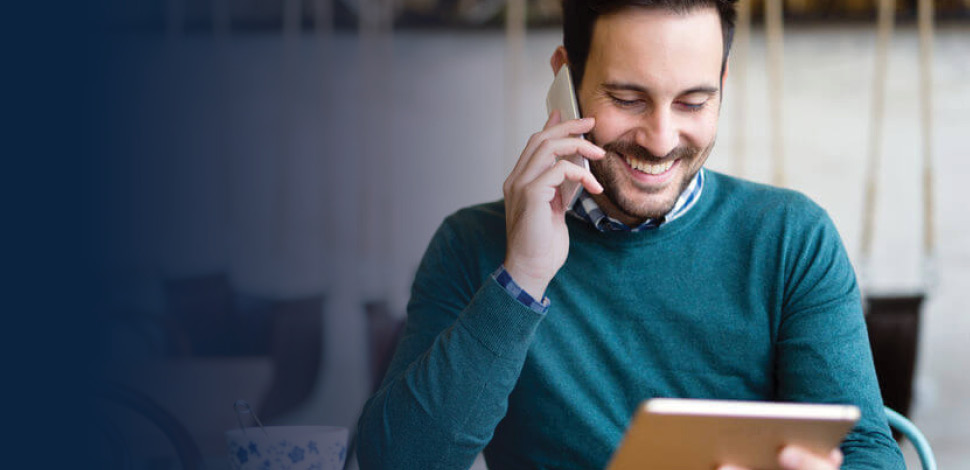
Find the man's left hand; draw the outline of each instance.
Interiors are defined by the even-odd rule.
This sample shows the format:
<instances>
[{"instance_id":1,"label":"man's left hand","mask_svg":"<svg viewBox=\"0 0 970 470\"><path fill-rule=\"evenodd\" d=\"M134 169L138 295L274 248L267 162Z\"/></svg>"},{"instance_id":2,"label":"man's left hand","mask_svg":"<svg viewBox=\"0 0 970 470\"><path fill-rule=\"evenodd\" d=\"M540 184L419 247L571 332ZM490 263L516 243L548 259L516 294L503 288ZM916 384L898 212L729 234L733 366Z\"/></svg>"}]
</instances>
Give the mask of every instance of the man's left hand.
<instances>
[{"instance_id":1,"label":"man's left hand","mask_svg":"<svg viewBox=\"0 0 970 470\"><path fill-rule=\"evenodd\" d=\"M781 467L785 470L838 470L843 460L843 455L839 449L835 449L826 457L819 456L797 446L786 446L779 454L778 460ZM730 465L722 465L717 470L747 470L741 467Z\"/></svg>"}]
</instances>

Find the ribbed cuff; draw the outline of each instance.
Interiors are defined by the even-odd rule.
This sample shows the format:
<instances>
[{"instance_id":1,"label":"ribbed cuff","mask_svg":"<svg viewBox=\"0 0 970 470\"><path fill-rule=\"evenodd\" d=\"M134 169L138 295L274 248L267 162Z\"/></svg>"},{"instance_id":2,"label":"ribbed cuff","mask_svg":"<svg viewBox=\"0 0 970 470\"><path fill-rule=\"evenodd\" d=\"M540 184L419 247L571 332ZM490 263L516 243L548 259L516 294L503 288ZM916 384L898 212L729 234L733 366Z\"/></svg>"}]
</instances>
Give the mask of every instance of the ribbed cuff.
<instances>
[{"instance_id":1,"label":"ribbed cuff","mask_svg":"<svg viewBox=\"0 0 970 470\"><path fill-rule=\"evenodd\" d=\"M502 264L491 276L506 290L506 292L511 296L516 299L521 303L540 314L545 314L548 310L550 304L550 300L544 296L541 301L537 301L517 283L514 280Z\"/></svg>"},{"instance_id":2,"label":"ribbed cuff","mask_svg":"<svg viewBox=\"0 0 970 470\"><path fill-rule=\"evenodd\" d=\"M459 320L464 327L490 351L500 357L524 355L527 351L537 327L545 315L531 309L511 296L494 278L489 278L475 295Z\"/></svg>"}]
</instances>

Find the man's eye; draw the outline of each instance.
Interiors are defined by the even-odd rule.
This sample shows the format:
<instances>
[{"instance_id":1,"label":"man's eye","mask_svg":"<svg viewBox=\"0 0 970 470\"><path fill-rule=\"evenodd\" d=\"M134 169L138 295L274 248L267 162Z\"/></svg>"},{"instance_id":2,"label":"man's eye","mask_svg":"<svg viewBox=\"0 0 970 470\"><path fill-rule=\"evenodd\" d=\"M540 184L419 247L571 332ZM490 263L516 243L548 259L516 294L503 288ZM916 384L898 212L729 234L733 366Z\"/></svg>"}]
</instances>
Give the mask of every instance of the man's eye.
<instances>
[{"instance_id":1,"label":"man's eye","mask_svg":"<svg viewBox=\"0 0 970 470\"><path fill-rule=\"evenodd\" d=\"M706 101L700 103L680 102L680 106L688 111L698 111L702 109L706 105Z\"/></svg>"},{"instance_id":2,"label":"man's eye","mask_svg":"<svg viewBox=\"0 0 970 470\"><path fill-rule=\"evenodd\" d=\"M633 107L638 105L642 101L638 100L627 100L619 98L615 96L611 96L612 101L619 107Z\"/></svg>"}]
</instances>

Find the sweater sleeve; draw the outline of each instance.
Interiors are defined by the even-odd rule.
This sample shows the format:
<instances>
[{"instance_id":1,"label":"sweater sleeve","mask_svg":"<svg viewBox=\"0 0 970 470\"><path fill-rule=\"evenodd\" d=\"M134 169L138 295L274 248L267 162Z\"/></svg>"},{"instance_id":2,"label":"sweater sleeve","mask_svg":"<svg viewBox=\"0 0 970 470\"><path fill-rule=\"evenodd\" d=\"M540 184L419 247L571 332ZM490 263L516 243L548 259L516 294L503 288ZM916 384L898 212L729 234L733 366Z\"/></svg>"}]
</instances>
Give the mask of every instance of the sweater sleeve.
<instances>
[{"instance_id":1,"label":"sweater sleeve","mask_svg":"<svg viewBox=\"0 0 970 470\"><path fill-rule=\"evenodd\" d=\"M476 274L468 253L469 243L460 239L453 216L443 224L433 238L415 277L405 331L378 392L367 401L358 423L358 458L361 469L450 469L469 468L477 455L491 439L494 429L506 413L508 398L518 379L534 333L543 316L510 296L492 277Z\"/></svg>"},{"instance_id":2,"label":"sweater sleeve","mask_svg":"<svg viewBox=\"0 0 970 470\"><path fill-rule=\"evenodd\" d=\"M785 279L783 306L777 346L777 388L779 400L852 404L860 407L862 418L841 445L845 458L842 469L905 469L902 454L890 434L875 373L855 275L837 232L826 213L816 207L810 227L789 236L784 265Z\"/></svg>"}]
</instances>

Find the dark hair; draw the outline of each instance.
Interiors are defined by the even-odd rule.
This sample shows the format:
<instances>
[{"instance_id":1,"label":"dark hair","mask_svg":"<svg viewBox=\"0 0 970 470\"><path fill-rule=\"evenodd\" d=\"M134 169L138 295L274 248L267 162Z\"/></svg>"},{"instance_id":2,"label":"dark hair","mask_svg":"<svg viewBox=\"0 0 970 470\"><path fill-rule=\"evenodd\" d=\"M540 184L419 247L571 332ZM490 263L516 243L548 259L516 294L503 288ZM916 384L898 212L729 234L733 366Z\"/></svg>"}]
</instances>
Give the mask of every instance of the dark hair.
<instances>
[{"instance_id":1,"label":"dark hair","mask_svg":"<svg viewBox=\"0 0 970 470\"><path fill-rule=\"evenodd\" d=\"M573 79L578 87L583 77L591 43L594 25L599 16L632 7L667 10L676 13L687 13L698 8L711 7L716 9L720 17L723 43L722 76L724 71L733 37L736 15L735 6L736 0L563 0L563 44L567 52L572 71Z\"/></svg>"}]
</instances>

